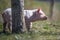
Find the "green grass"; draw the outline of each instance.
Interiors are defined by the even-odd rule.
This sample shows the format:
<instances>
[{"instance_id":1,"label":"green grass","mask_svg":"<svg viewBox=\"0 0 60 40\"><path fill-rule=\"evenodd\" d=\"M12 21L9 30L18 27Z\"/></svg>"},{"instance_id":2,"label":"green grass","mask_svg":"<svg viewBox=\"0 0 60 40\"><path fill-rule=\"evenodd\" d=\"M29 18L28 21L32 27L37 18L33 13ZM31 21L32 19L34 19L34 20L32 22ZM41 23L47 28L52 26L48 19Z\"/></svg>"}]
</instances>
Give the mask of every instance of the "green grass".
<instances>
[{"instance_id":1,"label":"green grass","mask_svg":"<svg viewBox=\"0 0 60 40\"><path fill-rule=\"evenodd\" d=\"M0 34L0 40L56 40L60 39L60 26L58 29L57 27L59 26L55 26L48 24L51 22L45 21L36 21L38 22L33 22L33 26L31 30L33 30L29 33L26 33L26 32L22 34L21 33L19 34L10 34L6 33L8 34L2 34L4 33ZM1 27L1 26L0 25L0 27Z\"/></svg>"},{"instance_id":2,"label":"green grass","mask_svg":"<svg viewBox=\"0 0 60 40\"><path fill-rule=\"evenodd\" d=\"M54 24L50 24L49 20L45 20L47 21L39 21L33 22L33 26L30 33L26 33L26 32L22 34L21 33L19 34L7 34L9 33L5 34L3 33L1 34L0 35L0 40L60 40L60 21L55 21L57 22L53 21L51 22ZM49 6L50 6L48 2L36 2L34 1L32 5L34 9L35 8L40 8L38 7L42 8L42 9L46 14L47 16L49 13ZM55 1L55 5L56 11L60 10L60 3L56 3ZM2 24L0 22L0 31L2 31ZM28 6L26 3L25 6L25 8L28 8L26 6ZM31 6L30 5L30 7L31 7ZM57 25L54 25L55 24Z\"/></svg>"}]
</instances>

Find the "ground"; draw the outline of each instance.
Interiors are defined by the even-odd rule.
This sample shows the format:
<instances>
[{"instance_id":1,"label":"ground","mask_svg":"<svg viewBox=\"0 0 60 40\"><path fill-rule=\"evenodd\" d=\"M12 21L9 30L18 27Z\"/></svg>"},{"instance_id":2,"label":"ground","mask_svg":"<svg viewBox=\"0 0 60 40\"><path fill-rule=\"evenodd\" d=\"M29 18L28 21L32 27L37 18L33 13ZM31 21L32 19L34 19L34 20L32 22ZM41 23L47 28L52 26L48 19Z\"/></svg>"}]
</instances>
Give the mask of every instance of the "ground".
<instances>
[{"instance_id":1,"label":"ground","mask_svg":"<svg viewBox=\"0 0 60 40\"><path fill-rule=\"evenodd\" d=\"M25 33L27 32L20 34L22 33L18 34L7 34L9 33L6 34L2 34L4 33L0 34L0 40L60 40L60 27L56 25L54 26L55 25L50 25L48 21L38 21L33 23L33 27L30 33ZM0 25L0 27L1 27L1 26ZM0 29L0 31L1 31L1 30Z\"/></svg>"}]
</instances>

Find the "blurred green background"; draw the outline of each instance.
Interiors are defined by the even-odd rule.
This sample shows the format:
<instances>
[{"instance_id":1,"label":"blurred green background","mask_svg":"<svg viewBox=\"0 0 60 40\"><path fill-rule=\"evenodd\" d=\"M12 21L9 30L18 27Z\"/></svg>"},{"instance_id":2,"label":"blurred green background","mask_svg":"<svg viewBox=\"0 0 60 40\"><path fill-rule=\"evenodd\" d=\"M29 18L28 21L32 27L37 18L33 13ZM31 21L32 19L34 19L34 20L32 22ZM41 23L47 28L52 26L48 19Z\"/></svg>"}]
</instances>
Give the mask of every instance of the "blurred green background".
<instances>
[{"instance_id":1,"label":"blurred green background","mask_svg":"<svg viewBox=\"0 0 60 40\"><path fill-rule=\"evenodd\" d=\"M4 33L0 34L0 40L60 40L60 1L56 0L58 1L55 0L54 3L53 11L52 24L50 24L51 21L49 19L45 21L41 21L33 22L33 26L31 30L33 30L29 33L17 34L10 34L10 36L7 32L7 34L2 34ZM44 0L24 0L24 9L30 9L41 8L48 17L50 12L49 9L50 11L50 2L47 0L42 1ZM11 7L11 0L0 0L0 33L2 30L2 19L1 14L4 9Z\"/></svg>"}]
</instances>

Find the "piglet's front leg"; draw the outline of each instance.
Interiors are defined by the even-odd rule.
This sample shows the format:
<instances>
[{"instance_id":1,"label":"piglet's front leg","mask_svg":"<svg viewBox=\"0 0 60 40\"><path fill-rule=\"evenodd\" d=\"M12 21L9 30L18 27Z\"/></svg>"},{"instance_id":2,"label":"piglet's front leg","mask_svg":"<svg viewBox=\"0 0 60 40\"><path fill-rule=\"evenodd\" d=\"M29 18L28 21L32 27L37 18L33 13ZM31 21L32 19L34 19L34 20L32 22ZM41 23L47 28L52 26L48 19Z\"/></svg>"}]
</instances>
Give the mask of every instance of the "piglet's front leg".
<instances>
[{"instance_id":1,"label":"piglet's front leg","mask_svg":"<svg viewBox=\"0 0 60 40\"><path fill-rule=\"evenodd\" d=\"M29 32L32 27L32 22L31 22L27 20L26 23L26 28L28 32Z\"/></svg>"},{"instance_id":2,"label":"piglet's front leg","mask_svg":"<svg viewBox=\"0 0 60 40\"><path fill-rule=\"evenodd\" d=\"M28 33L30 30L30 22L26 22L26 26Z\"/></svg>"}]
</instances>

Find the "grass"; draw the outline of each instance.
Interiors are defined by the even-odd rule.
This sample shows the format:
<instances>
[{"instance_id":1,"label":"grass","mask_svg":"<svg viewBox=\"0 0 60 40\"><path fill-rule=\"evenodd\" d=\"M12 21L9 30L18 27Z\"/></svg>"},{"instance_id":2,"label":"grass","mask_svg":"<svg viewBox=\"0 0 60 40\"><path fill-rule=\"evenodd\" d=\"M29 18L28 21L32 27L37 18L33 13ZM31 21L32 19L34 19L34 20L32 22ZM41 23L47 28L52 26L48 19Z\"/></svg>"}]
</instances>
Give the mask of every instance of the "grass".
<instances>
[{"instance_id":1,"label":"grass","mask_svg":"<svg viewBox=\"0 0 60 40\"><path fill-rule=\"evenodd\" d=\"M49 24L51 23L47 20L45 21L39 21L33 22L33 26L30 33L28 33L24 32L23 34L19 33L21 34L7 34L9 33L5 34L3 33L1 34L0 35L0 40L60 40L60 21L55 21L57 22L53 21L51 22L54 24ZM34 9L35 8L40 8L38 7L42 8L42 9L46 14L48 17L49 11L49 3L47 2L36 2L34 1L32 5ZM60 7L59 8L60 4L60 3L56 3L55 1L55 5L56 11L58 11ZM2 31L2 24L0 22L0 31ZM25 6L28 6L26 3ZM55 24L57 25L54 25Z\"/></svg>"},{"instance_id":2,"label":"grass","mask_svg":"<svg viewBox=\"0 0 60 40\"><path fill-rule=\"evenodd\" d=\"M56 28L57 26L50 25L48 21L36 21L38 22L33 22L33 26L31 30L33 30L29 33L26 33L26 32L22 34L21 33L19 34L7 34L9 33L6 34L2 34L4 33L0 34L0 40L59 40L60 38L60 27L58 28ZM0 27L1 27L1 26L0 25Z\"/></svg>"}]
</instances>

